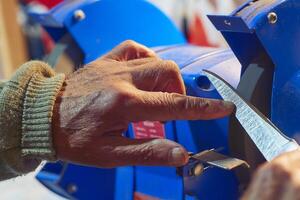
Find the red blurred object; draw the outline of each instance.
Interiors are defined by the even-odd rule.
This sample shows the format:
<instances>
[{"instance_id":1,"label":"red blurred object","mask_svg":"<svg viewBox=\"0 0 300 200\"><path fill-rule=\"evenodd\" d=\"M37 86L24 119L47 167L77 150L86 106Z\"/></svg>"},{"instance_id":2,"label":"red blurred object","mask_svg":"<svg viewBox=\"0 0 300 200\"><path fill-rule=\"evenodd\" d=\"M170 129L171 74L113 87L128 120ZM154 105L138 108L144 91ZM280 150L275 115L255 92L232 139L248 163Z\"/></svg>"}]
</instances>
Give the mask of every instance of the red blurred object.
<instances>
[{"instance_id":1,"label":"red blurred object","mask_svg":"<svg viewBox=\"0 0 300 200\"><path fill-rule=\"evenodd\" d=\"M49 54L53 49L55 45L55 43L52 39L50 35L44 30L42 28L41 33L41 39L44 45L44 49L46 54Z\"/></svg>"},{"instance_id":2,"label":"red blurred object","mask_svg":"<svg viewBox=\"0 0 300 200\"><path fill-rule=\"evenodd\" d=\"M195 15L191 24L189 27L188 34L188 39L189 43L196 45L203 46L208 46L212 47L213 46L208 40L207 32L206 31L203 23L200 17L196 14Z\"/></svg>"},{"instance_id":3,"label":"red blurred object","mask_svg":"<svg viewBox=\"0 0 300 200\"><path fill-rule=\"evenodd\" d=\"M36 2L46 6L46 7L50 9L51 8L55 6L64 0L24 0L25 4L26 3Z\"/></svg>"},{"instance_id":4,"label":"red blurred object","mask_svg":"<svg viewBox=\"0 0 300 200\"><path fill-rule=\"evenodd\" d=\"M41 29L41 33L40 38L43 44L45 53L48 54L51 52L55 45L54 41L52 39L47 32L43 29ZM55 6L63 1L64 0L20 0L26 4L33 3L38 3L36 4L42 5L48 8L49 9L53 8Z\"/></svg>"}]
</instances>

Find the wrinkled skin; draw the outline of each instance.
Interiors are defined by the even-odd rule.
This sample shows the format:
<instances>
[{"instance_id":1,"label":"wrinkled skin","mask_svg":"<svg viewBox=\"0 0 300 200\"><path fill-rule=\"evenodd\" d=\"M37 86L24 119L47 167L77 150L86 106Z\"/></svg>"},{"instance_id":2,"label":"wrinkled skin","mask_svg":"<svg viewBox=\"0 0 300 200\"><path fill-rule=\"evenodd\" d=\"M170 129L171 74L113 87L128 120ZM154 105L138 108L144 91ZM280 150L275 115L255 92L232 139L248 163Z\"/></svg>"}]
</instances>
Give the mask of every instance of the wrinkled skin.
<instances>
[{"instance_id":1,"label":"wrinkled skin","mask_svg":"<svg viewBox=\"0 0 300 200\"><path fill-rule=\"evenodd\" d=\"M90 63L67 78L54 106L54 113L52 126L53 130L53 140L58 159L89 166L110 167L129 165L149 165L180 166L185 164L188 160L188 153L180 144L164 139L131 139L123 137L122 133L127 129L129 123L147 120L162 121L182 119L195 120L220 118L230 114L234 108L233 104L217 100L211 100L186 96L185 89L178 67L173 61L162 60L151 50L132 41L126 41L104 56Z\"/></svg>"},{"instance_id":2,"label":"wrinkled skin","mask_svg":"<svg viewBox=\"0 0 300 200\"><path fill-rule=\"evenodd\" d=\"M242 199L243 200L299 200L300 198L300 149L284 154L275 159L271 162L265 164L259 168L254 177L252 182L249 187Z\"/></svg>"}]
</instances>

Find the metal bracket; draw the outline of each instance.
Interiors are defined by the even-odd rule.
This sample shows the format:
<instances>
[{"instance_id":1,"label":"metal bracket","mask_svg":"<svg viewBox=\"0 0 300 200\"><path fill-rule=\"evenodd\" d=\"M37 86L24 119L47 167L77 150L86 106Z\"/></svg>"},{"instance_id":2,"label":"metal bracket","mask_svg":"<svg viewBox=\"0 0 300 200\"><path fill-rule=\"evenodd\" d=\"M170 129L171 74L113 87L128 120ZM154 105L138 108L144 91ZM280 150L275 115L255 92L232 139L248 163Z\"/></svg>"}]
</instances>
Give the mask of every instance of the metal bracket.
<instances>
[{"instance_id":1,"label":"metal bracket","mask_svg":"<svg viewBox=\"0 0 300 200\"><path fill-rule=\"evenodd\" d=\"M226 170L232 170L241 166L243 166L248 168L250 167L246 161L231 157L219 153L214 149L210 149L212 150L206 150L196 154L190 154L190 158L188 164L182 167L177 168L177 174L184 177L196 176L200 176L207 168L211 167L215 167L220 168Z\"/></svg>"}]
</instances>

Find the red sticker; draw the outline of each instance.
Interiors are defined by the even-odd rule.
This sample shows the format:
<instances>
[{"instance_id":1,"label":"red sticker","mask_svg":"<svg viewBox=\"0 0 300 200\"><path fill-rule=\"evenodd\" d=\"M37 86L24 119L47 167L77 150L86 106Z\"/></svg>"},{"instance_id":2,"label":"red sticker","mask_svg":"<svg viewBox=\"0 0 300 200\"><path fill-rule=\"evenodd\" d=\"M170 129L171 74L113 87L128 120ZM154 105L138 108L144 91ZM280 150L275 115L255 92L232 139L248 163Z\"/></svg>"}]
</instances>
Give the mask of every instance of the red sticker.
<instances>
[{"instance_id":1,"label":"red sticker","mask_svg":"<svg viewBox=\"0 0 300 200\"><path fill-rule=\"evenodd\" d=\"M149 121L146 121L142 122L134 123L132 124L133 128L134 136L136 139L153 138L165 138L165 134L164 125L161 123L157 121L153 122Z\"/></svg>"}]
</instances>

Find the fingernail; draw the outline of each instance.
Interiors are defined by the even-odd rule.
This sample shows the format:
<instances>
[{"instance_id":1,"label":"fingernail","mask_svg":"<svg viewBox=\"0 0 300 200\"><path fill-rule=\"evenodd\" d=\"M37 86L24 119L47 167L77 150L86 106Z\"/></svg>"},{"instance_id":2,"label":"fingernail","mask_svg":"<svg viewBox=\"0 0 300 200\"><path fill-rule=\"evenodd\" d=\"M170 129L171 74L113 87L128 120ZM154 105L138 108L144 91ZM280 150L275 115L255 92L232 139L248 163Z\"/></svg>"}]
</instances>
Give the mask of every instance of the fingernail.
<instances>
[{"instance_id":1,"label":"fingernail","mask_svg":"<svg viewBox=\"0 0 300 200\"><path fill-rule=\"evenodd\" d=\"M170 164L175 165L181 165L185 164L186 156L184 152L181 148L177 147L175 149L174 147L171 151L171 153Z\"/></svg>"}]
</instances>

